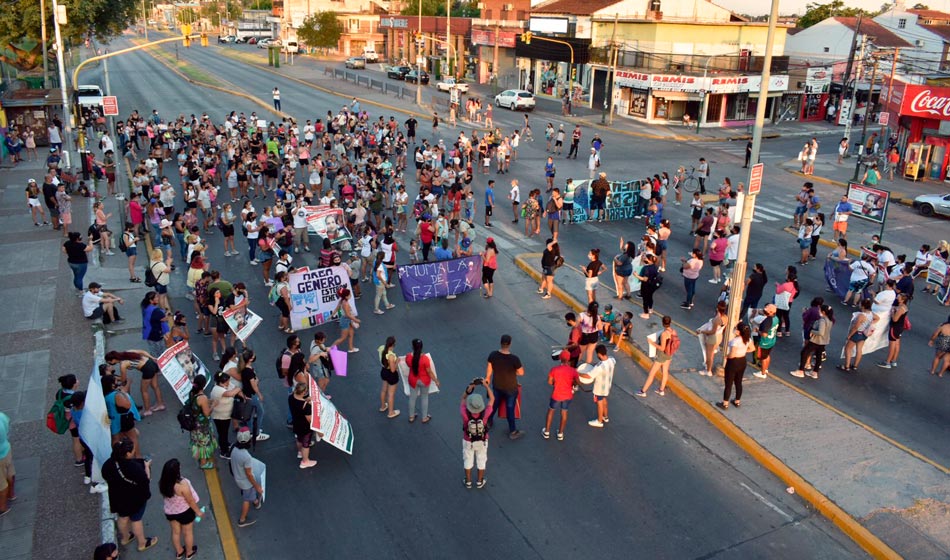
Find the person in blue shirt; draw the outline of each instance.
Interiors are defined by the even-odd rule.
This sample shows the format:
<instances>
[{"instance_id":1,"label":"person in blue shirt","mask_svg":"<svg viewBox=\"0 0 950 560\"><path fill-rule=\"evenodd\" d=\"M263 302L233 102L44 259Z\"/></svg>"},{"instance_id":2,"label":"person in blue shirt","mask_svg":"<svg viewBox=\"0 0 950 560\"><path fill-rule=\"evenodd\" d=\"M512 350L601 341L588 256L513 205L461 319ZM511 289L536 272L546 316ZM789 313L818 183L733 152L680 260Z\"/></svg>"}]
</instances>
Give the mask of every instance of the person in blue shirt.
<instances>
[{"instance_id":1,"label":"person in blue shirt","mask_svg":"<svg viewBox=\"0 0 950 560\"><path fill-rule=\"evenodd\" d=\"M853 211L853 207L848 200L847 194L843 194L840 201L836 204L833 215L833 225L834 239L842 238L846 238L848 221Z\"/></svg>"},{"instance_id":2,"label":"person in blue shirt","mask_svg":"<svg viewBox=\"0 0 950 560\"><path fill-rule=\"evenodd\" d=\"M8 502L16 499L14 487L15 479L15 472L12 457L12 453L8 435L9 437L10 418L5 414L0 411L0 517L11 511Z\"/></svg>"},{"instance_id":3,"label":"person in blue shirt","mask_svg":"<svg viewBox=\"0 0 950 560\"><path fill-rule=\"evenodd\" d=\"M434 252L437 261L448 260L453 258L454 256L452 252L449 248L448 238L443 238L440 243L436 248Z\"/></svg>"},{"instance_id":4,"label":"person in blue shirt","mask_svg":"<svg viewBox=\"0 0 950 560\"><path fill-rule=\"evenodd\" d=\"M494 200L494 180L489 180L485 192L485 214L484 225L490 228L492 227L490 220L493 212ZM437 247L436 251L438 251Z\"/></svg>"}]
</instances>

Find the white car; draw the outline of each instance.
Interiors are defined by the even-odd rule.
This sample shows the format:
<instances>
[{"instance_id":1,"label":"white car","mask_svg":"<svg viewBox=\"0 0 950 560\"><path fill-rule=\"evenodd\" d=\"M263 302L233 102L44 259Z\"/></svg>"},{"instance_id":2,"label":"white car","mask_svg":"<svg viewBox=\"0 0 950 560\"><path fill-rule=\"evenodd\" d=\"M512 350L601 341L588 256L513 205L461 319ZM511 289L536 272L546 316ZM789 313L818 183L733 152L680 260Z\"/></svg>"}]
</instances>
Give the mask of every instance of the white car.
<instances>
[{"instance_id":1,"label":"white car","mask_svg":"<svg viewBox=\"0 0 950 560\"><path fill-rule=\"evenodd\" d=\"M534 96L531 92L524 90L506 90L495 96L495 105L498 107L506 107L512 110L523 109L529 111L535 108L536 101Z\"/></svg>"},{"instance_id":2,"label":"white car","mask_svg":"<svg viewBox=\"0 0 950 560\"><path fill-rule=\"evenodd\" d=\"M435 85L439 91L448 92L452 90L453 88L463 94L469 93L469 84L457 81L454 77L447 77Z\"/></svg>"},{"instance_id":3,"label":"white car","mask_svg":"<svg viewBox=\"0 0 950 560\"><path fill-rule=\"evenodd\" d=\"M259 39L256 44L258 49L266 49L272 41L272 39L268 38L262 38L264 39Z\"/></svg>"}]
</instances>

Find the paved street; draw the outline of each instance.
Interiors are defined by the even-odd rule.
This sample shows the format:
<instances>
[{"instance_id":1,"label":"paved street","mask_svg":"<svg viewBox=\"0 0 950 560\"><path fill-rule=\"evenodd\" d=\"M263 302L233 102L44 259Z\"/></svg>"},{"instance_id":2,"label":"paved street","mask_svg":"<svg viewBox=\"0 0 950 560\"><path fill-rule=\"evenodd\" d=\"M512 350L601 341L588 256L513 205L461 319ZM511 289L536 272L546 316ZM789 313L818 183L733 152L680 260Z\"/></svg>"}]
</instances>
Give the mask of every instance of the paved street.
<instances>
[{"instance_id":1,"label":"paved street","mask_svg":"<svg viewBox=\"0 0 950 560\"><path fill-rule=\"evenodd\" d=\"M509 224L502 199L492 232L503 254L496 299L485 302L472 293L453 301L431 301L407 305L393 292L398 307L383 317L370 317L356 336L362 352L351 356L351 376L330 383L335 403L354 425L357 446L351 458L324 444L316 448L317 469L297 471L291 439L282 425L284 393L268 371L282 343L257 270L247 266L246 257L223 258L219 240L211 238L210 262L232 281L250 280L253 308L267 320L251 341L259 353L269 414L264 428L275 436L255 453L269 465L268 502L256 526L238 531L239 544L246 559L315 545L332 556L467 557L472 552L550 558L585 556L622 557L635 547L645 557L794 557L835 558L862 556L860 549L680 401L669 395L659 404L637 407L632 396L644 374L628 357L619 357L610 429L598 432L584 424L594 410L586 395L575 400L565 442L543 441L538 434L549 393L543 376L552 363L547 348L564 340L563 303L537 299L534 283L510 263L517 254L541 251L541 243ZM927 375L931 355L925 340L947 313L922 298L910 308L915 327L905 335L900 369L887 371L872 367L879 355L868 356L859 376L841 377L829 369L819 382L783 376L797 362L798 341L783 339L771 369L796 386L937 463L948 466L948 411L946 382ZM510 443L498 429L490 451L488 490L467 492L460 484L458 397L466 381L484 372L484 359L502 332L510 332L528 373L524 382L525 440ZM111 82L123 114L155 108L165 117L206 111L216 119L232 110L266 114L258 104L188 85L147 54L137 53L110 61ZM270 89L279 83L285 111L301 119L321 117L366 89L322 77L322 66L299 58L291 74L341 93L336 97L222 56L220 47L184 51L181 56L210 75L268 103ZM433 398L433 424L424 426L389 420L375 411L379 384L373 350L390 334L397 335L399 352L406 353L410 338L423 338L443 377L443 393ZM706 158L714 164L713 183L725 175L739 181L745 141L709 143L647 140L633 136L615 120L616 131L600 132L606 141L603 170L613 179L632 179ZM795 238L780 229L790 223L791 197L803 181L778 166L793 158L804 139L783 136L762 143L767 180L757 213L750 262L763 262L773 278L796 257ZM571 225L563 231L562 249L570 266L583 267L590 246L612 254L620 236L637 238L643 227L629 223ZM897 252L912 253L920 243L950 237L945 220L924 221L905 206L892 206L886 237ZM671 262L666 284L657 297L657 309L694 329L708 317L718 286L709 287L707 270L701 275L697 307L689 313L678 308L683 289ZM530 115L536 143L523 145L512 175L527 186L539 184L543 165L543 123L556 117L538 111ZM670 255L686 254L688 219L685 209L670 207L666 214L675 223ZM819 264L800 270L804 301L825 293ZM587 176L586 162L558 159L558 179ZM158 438L157 464L167 452L185 457L184 438ZM499 110L494 121L505 130L522 123L522 115ZM848 313L841 311L828 355L840 349ZM229 476L221 478L233 519L238 498ZM867 238L874 230L854 223L852 246ZM824 133L821 153L831 154L839 132ZM840 188L818 183L823 201L836 200ZM6 182L6 199L22 196L21 183ZM184 294L184 276L179 272L173 281L172 294ZM199 339L194 346L210 364L210 345ZM58 289L68 289L68 269L61 263ZM290 507L307 510L300 522L286 517ZM637 337L656 329L636 318ZM37 312L35 328L50 329L46 315ZM81 81L101 82L100 70L90 70ZM168 533L159 515L152 525L162 537ZM11 203L8 220L26 221ZM496 196L504 192L508 177L492 176L499 181ZM797 305L793 309L793 331L801 325ZM389 115L391 111L370 106L371 115ZM190 309L190 302L177 296L175 306ZM485 181L478 176L475 184L479 199ZM156 426L178 432L167 420ZM166 557L169 548L144 557ZM398 104L377 93L371 98ZM489 234L479 227L479 243ZM420 118L423 138L429 126Z\"/></svg>"}]
</instances>

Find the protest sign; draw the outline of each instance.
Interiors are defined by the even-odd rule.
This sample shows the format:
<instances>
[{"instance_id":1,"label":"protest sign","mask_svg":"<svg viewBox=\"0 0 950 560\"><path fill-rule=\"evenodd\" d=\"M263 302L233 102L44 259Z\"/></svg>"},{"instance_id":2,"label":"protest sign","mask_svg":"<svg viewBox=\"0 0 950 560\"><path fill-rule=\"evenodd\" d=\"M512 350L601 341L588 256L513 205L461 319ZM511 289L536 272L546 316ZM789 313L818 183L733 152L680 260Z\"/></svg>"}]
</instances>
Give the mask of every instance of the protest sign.
<instances>
[{"instance_id":1,"label":"protest sign","mask_svg":"<svg viewBox=\"0 0 950 560\"><path fill-rule=\"evenodd\" d=\"M610 186L610 194L605 201L605 216L608 221L614 221L634 218L637 210L641 181L611 181ZM590 219L590 189L591 181L585 180L579 180L564 189L564 204L573 204L572 211L568 219L573 223L583 223Z\"/></svg>"},{"instance_id":2,"label":"protest sign","mask_svg":"<svg viewBox=\"0 0 950 560\"><path fill-rule=\"evenodd\" d=\"M848 201L852 206L852 215L859 218L874 222L879 224L883 224L886 216L887 208L889 201L890 192L888 191L852 182L848 186Z\"/></svg>"},{"instance_id":3,"label":"protest sign","mask_svg":"<svg viewBox=\"0 0 950 560\"><path fill-rule=\"evenodd\" d=\"M659 332L655 333L652 333L647 336L648 342L648 357L652 358L656 358L656 348L653 344L649 344L649 342L657 343L659 339Z\"/></svg>"},{"instance_id":4,"label":"protest sign","mask_svg":"<svg viewBox=\"0 0 950 560\"><path fill-rule=\"evenodd\" d=\"M251 310L244 308L238 309L228 309L223 314L224 319L232 331L242 342L246 342L247 338L255 331L262 321L262 318Z\"/></svg>"},{"instance_id":5,"label":"protest sign","mask_svg":"<svg viewBox=\"0 0 950 560\"><path fill-rule=\"evenodd\" d=\"M331 244L336 244L353 239L345 225L345 218L343 210L339 208L327 208L310 213L307 217L307 223L311 230L322 238L331 240Z\"/></svg>"},{"instance_id":6,"label":"protest sign","mask_svg":"<svg viewBox=\"0 0 950 560\"><path fill-rule=\"evenodd\" d=\"M472 256L428 263L396 266L404 299L408 302L412 302L455 295L476 289L481 285L481 277L482 261L481 256Z\"/></svg>"},{"instance_id":7,"label":"protest sign","mask_svg":"<svg viewBox=\"0 0 950 560\"><path fill-rule=\"evenodd\" d=\"M165 351L157 360L162 374L171 386L181 403L185 404L188 400L193 385L192 380L198 375L204 375L206 381L210 381L209 371L191 350L187 341L181 341Z\"/></svg>"},{"instance_id":8,"label":"protest sign","mask_svg":"<svg viewBox=\"0 0 950 560\"><path fill-rule=\"evenodd\" d=\"M332 346L328 351L331 362L333 366L335 375L342 377L347 376L347 372L348 356L347 352L338 349L337 346Z\"/></svg>"},{"instance_id":9,"label":"protest sign","mask_svg":"<svg viewBox=\"0 0 950 560\"><path fill-rule=\"evenodd\" d=\"M337 292L341 287L349 288L349 277L344 267L337 266L314 269L303 268L290 273L291 318L291 326L296 330L307 329L337 319L333 314L339 300ZM348 301L352 315L356 317L357 311L352 296Z\"/></svg>"},{"instance_id":10,"label":"protest sign","mask_svg":"<svg viewBox=\"0 0 950 560\"><path fill-rule=\"evenodd\" d=\"M314 379L310 377L310 395L312 411L311 416L311 429L317 432L321 440L351 455L353 450L354 436L351 425L347 419L341 415L335 406L319 389Z\"/></svg>"},{"instance_id":11,"label":"protest sign","mask_svg":"<svg viewBox=\"0 0 950 560\"><path fill-rule=\"evenodd\" d=\"M947 277L948 267L948 263L938 257L934 257L931 261L928 271L927 278L927 283L939 286L943 286Z\"/></svg>"},{"instance_id":12,"label":"protest sign","mask_svg":"<svg viewBox=\"0 0 950 560\"><path fill-rule=\"evenodd\" d=\"M269 227L271 232L279 232L284 229L284 224L282 218L276 217L268 219L266 223Z\"/></svg>"}]
</instances>

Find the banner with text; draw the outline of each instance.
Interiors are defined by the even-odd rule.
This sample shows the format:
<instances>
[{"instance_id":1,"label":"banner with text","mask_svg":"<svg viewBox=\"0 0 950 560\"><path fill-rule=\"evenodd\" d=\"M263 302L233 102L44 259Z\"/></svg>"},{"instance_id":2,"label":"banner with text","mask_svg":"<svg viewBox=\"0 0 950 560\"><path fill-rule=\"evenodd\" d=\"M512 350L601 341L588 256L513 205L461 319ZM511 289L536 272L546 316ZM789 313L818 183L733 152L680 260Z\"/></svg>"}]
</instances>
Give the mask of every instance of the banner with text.
<instances>
[{"instance_id":1,"label":"banner with text","mask_svg":"<svg viewBox=\"0 0 950 560\"><path fill-rule=\"evenodd\" d=\"M610 183L610 193L607 198L605 207L606 220L613 221L632 219L636 214L641 181L615 181ZM571 223L584 223L590 218L590 181L586 180L574 181L570 188L565 189L564 198L564 203L568 205L574 204L570 219Z\"/></svg>"},{"instance_id":2,"label":"banner with text","mask_svg":"<svg viewBox=\"0 0 950 560\"><path fill-rule=\"evenodd\" d=\"M859 218L874 222L879 224L883 224L886 216L890 193L889 191L851 182L848 187L848 200L851 204L853 208L852 215Z\"/></svg>"},{"instance_id":3,"label":"banner with text","mask_svg":"<svg viewBox=\"0 0 950 560\"><path fill-rule=\"evenodd\" d=\"M482 260L480 256L471 256L448 260L418 264L396 266L404 299L408 302L412 302L455 295L476 289L481 285L481 278Z\"/></svg>"},{"instance_id":4,"label":"banner with text","mask_svg":"<svg viewBox=\"0 0 950 560\"><path fill-rule=\"evenodd\" d=\"M232 331L242 342L246 342L249 337L262 322L262 318L251 310L244 308L232 309L226 310L223 314L224 319Z\"/></svg>"},{"instance_id":5,"label":"banner with text","mask_svg":"<svg viewBox=\"0 0 950 560\"><path fill-rule=\"evenodd\" d=\"M290 274L291 318L291 325L293 329L298 330L311 328L339 318L332 315L338 303L339 299L336 292L342 287L350 288L349 277L344 268L338 266L313 269L305 268L296 270ZM358 315L352 297L347 301L353 316Z\"/></svg>"},{"instance_id":6,"label":"banner with text","mask_svg":"<svg viewBox=\"0 0 950 560\"><path fill-rule=\"evenodd\" d=\"M352 456L354 437L351 425L347 419L341 415L335 406L320 390L315 381L311 376L310 381L310 396L312 409L311 420L311 429L317 432L322 440Z\"/></svg>"},{"instance_id":7,"label":"banner with text","mask_svg":"<svg viewBox=\"0 0 950 560\"><path fill-rule=\"evenodd\" d=\"M192 380L198 375L205 376L206 381L210 381L210 375L206 367L191 350L187 341L182 341L167 349L157 360L162 374L171 386L182 405L187 402L193 385Z\"/></svg>"}]
</instances>

